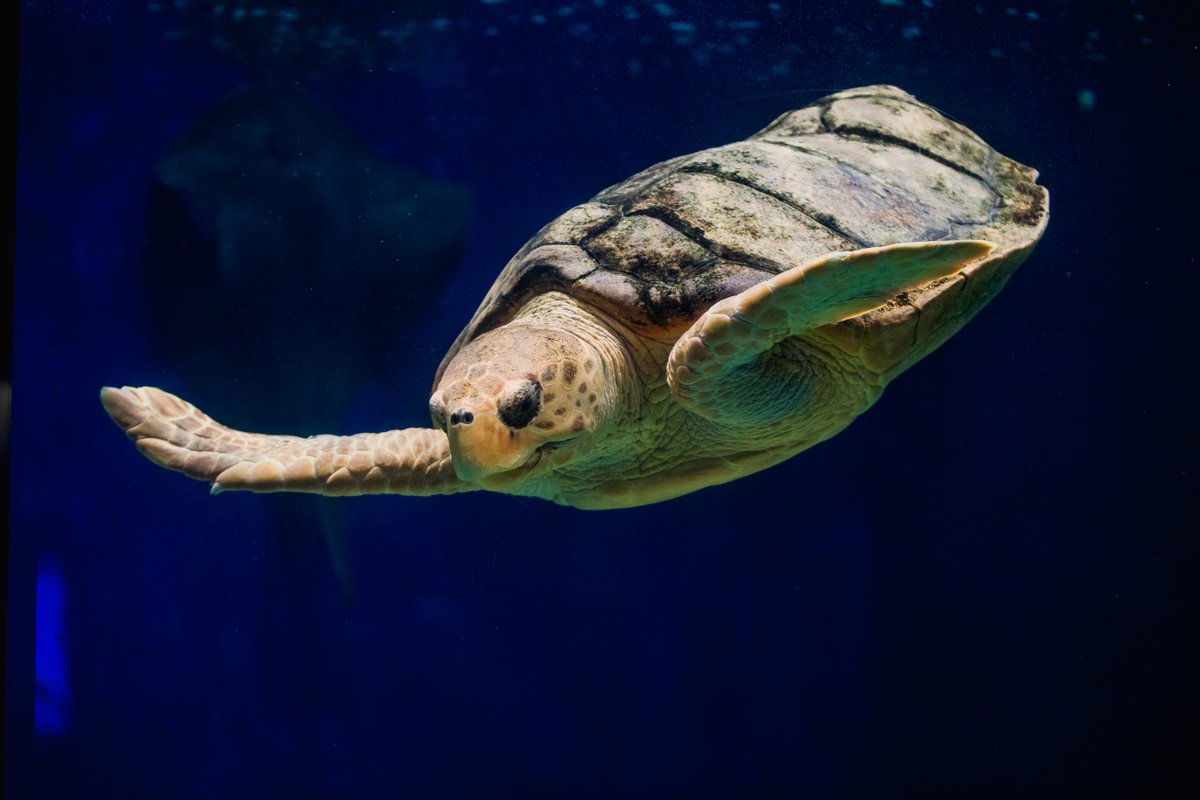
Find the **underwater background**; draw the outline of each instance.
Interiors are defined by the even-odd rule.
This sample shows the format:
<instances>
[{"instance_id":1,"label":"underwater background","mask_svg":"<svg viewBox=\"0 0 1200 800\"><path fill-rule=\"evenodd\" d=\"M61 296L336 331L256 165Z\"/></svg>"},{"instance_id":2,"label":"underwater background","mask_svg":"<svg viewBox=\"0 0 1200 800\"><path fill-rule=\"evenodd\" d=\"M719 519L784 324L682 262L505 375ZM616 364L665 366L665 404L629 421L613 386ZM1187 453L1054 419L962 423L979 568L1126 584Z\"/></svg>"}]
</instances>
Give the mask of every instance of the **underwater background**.
<instances>
[{"instance_id":1,"label":"underwater background","mask_svg":"<svg viewBox=\"0 0 1200 800\"><path fill-rule=\"evenodd\" d=\"M907 0L826 3L603 0L440 2L22 2L19 17L10 510L3 778L6 797L1176 797L1196 790L1197 727L1196 334L1197 117L1200 29L1181 3ZM304 435L428 425L426 403L437 364L510 255L556 214L657 161L750 136L780 114L843 88L891 82L967 124L997 150L1039 170L1052 198L1048 233L1005 290L957 336L893 383L877 406L832 440L753 477L645 508L590 513L497 494L337 499L224 493L150 465L106 417L96 397L101 385L159 385L237 428Z\"/></svg>"}]
</instances>

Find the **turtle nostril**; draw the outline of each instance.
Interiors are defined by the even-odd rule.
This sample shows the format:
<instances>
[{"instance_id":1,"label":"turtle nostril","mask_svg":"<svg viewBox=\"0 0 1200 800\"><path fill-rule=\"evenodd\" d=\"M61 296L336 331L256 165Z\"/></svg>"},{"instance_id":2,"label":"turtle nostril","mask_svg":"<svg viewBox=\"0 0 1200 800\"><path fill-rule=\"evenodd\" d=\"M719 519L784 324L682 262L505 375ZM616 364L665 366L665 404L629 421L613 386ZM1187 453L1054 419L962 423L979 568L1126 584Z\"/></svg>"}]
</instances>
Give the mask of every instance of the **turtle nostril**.
<instances>
[{"instance_id":1,"label":"turtle nostril","mask_svg":"<svg viewBox=\"0 0 1200 800\"><path fill-rule=\"evenodd\" d=\"M474 416L472 412L464 409L459 409L451 413L450 417L450 421L452 425L462 424L467 425L471 424L474 420Z\"/></svg>"}]
</instances>

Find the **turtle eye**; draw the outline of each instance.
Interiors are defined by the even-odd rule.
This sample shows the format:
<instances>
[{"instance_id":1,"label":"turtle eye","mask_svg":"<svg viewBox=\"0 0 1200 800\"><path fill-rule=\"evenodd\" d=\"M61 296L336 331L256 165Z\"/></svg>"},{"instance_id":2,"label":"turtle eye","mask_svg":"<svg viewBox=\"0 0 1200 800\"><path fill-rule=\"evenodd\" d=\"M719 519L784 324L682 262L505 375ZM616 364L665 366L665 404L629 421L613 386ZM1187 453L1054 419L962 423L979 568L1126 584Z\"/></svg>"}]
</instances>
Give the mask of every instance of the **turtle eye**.
<instances>
[{"instance_id":1,"label":"turtle eye","mask_svg":"<svg viewBox=\"0 0 1200 800\"><path fill-rule=\"evenodd\" d=\"M433 421L436 426L444 432L447 430L447 420L445 408L439 400L431 400L429 404L429 410Z\"/></svg>"},{"instance_id":2,"label":"turtle eye","mask_svg":"<svg viewBox=\"0 0 1200 800\"><path fill-rule=\"evenodd\" d=\"M507 393L498 403L497 412L499 418L508 428L518 429L527 426L537 415L541 407L542 389L540 383L535 380L529 380L523 382Z\"/></svg>"}]
</instances>

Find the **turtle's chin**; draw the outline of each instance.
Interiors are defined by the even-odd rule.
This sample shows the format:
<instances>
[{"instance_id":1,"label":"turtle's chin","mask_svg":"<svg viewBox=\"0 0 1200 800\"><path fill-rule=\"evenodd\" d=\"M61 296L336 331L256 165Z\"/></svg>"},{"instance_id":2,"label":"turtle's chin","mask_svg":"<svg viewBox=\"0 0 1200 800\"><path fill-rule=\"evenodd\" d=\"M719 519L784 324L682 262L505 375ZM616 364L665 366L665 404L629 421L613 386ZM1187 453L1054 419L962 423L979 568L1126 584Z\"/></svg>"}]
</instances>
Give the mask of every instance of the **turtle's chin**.
<instances>
[{"instance_id":1,"label":"turtle's chin","mask_svg":"<svg viewBox=\"0 0 1200 800\"><path fill-rule=\"evenodd\" d=\"M490 490L505 490L532 477L553 469L559 461L552 452L548 446L543 445L534 449L522 463L508 470L492 473L475 480L479 485Z\"/></svg>"},{"instance_id":2,"label":"turtle's chin","mask_svg":"<svg viewBox=\"0 0 1200 800\"><path fill-rule=\"evenodd\" d=\"M544 438L523 430L512 431L491 413L475 414L469 425L452 425L448 432L452 463L459 478L489 489L504 489L533 475L541 473L563 463L570 458L574 448L566 446L570 442L546 442Z\"/></svg>"}]
</instances>

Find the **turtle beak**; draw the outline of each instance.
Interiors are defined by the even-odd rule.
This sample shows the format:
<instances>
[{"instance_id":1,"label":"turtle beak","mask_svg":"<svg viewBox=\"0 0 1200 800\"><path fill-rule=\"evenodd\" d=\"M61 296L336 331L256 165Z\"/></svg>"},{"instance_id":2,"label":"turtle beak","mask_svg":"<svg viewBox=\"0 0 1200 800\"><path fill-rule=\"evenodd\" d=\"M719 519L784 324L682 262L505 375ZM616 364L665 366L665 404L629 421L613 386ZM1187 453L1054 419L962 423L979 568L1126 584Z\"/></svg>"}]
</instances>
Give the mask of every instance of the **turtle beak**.
<instances>
[{"instance_id":1,"label":"turtle beak","mask_svg":"<svg viewBox=\"0 0 1200 800\"><path fill-rule=\"evenodd\" d=\"M531 441L520 431L513 431L505 425L492 413L475 414L469 411L461 410L451 413L448 434L453 466L458 477L463 481L477 482L499 473L509 472L523 465L536 451L536 443Z\"/></svg>"}]
</instances>

